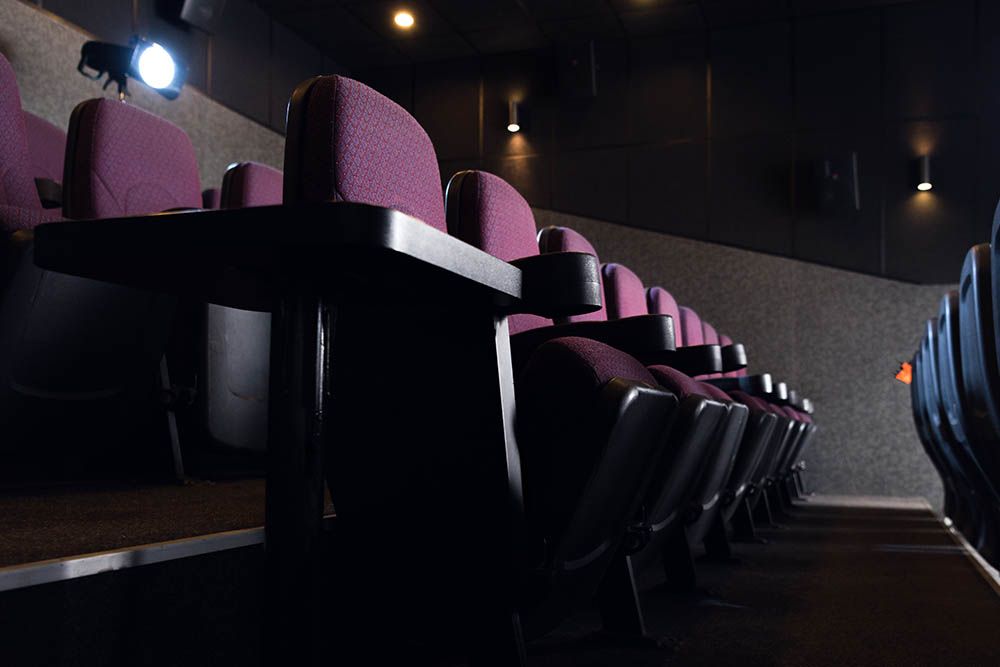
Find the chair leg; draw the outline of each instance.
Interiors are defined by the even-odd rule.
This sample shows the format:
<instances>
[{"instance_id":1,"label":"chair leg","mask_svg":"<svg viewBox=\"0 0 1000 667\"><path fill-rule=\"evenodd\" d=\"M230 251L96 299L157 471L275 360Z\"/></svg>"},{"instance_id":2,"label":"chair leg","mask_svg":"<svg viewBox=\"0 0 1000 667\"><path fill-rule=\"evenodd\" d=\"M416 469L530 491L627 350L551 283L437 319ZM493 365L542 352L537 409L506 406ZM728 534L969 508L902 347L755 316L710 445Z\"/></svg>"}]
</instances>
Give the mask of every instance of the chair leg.
<instances>
[{"instance_id":1,"label":"chair leg","mask_svg":"<svg viewBox=\"0 0 1000 667\"><path fill-rule=\"evenodd\" d=\"M769 496L767 489L762 489L760 499L753 511L753 516L755 523L771 526L776 526L770 505Z\"/></svg>"},{"instance_id":2,"label":"chair leg","mask_svg":"<svg viewBox=\"0 0 1000 667\"><path fill-rule=\"evenodd\" d=\"M740 502L740 504L733 516L734 540L738 542L767 543L764 539L759 537L756 532L756 528L750 499L745 496Z\"/></svg>"},{"instance_id":3,"label":"chair leg","mask_svg":"<svg viewBox=\"0 0 1000 667\"><path fill-rule=\"evenodd\" d=\"M631 557L620 550L611 563L605 575L598 593L598 601L603 628L606 632L641 637L646 637L646 629Z\"/></svg>"}]
</instances>

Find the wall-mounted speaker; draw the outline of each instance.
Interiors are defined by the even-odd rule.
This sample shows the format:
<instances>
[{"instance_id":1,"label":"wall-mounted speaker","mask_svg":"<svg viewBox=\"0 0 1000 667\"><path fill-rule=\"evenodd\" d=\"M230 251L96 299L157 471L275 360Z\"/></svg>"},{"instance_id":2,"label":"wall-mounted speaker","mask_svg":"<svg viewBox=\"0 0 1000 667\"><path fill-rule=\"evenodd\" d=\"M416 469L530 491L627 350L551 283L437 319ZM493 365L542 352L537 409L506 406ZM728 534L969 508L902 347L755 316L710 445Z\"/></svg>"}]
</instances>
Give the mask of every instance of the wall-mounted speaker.
<instances>
[{"instance_id":1,"label":"wall-mounted speaker","mask_svg":"<svg viewBox=\"0 0 1000 667\"><path fill-rule=\"evenodd\" d=\"M799 204L805 209L834 215L856 213L861 210L860 187L858 169L858 152L851 150L829 154L821 159L802 165L799 178L798 198Z\"/></svg>"},{"instance_id":2,"label":"wall-mounted speaker","mask_svg":"<svg viewBox=\"0 0 1000 667\"><path fill-rule=\"evenodd\" d=\"M557 54L557 68L560 91L563 96L569 99L593 98L597 96L597 66L593 40L589 42L569 45L562 48Z\"/></svg>"},{"instance_id":3,"label":"wall-mounted speaker","mask_svg":"<svg viewBox=\"0 0 1000 667\"><path fill-rule=\"evenodd\" d=\"M225 6L225 0L184 0L180 16L183 21L197 27L205 32L212 33L217 29Z\"/></svg>"}]
</instances>

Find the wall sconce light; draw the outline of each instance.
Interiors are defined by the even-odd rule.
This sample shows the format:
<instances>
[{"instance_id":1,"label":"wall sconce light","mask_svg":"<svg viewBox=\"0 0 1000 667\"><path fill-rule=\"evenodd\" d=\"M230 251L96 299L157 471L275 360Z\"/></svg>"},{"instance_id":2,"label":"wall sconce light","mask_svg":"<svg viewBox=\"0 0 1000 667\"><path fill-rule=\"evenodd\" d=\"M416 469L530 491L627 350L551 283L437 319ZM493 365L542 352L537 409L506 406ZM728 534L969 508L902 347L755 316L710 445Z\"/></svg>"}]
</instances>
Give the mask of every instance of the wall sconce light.
<instances>
[{"instance_id":1,"label":"wall sconce light","mask_svg":"<svg viewBox=\"0 0 1000 667\"><path fill-rule=\"evenodd\" d=\"M520 103L513 101L509 101L509 109L507 130L512 133L516 133L520 131L521 127L520 112Z\"/></svg>"},{"instance_id":2,"label":"wall sconce light","mask_svg":"<svg viewBox=\"0 0 1000 667\"><path fill-rule=\"evenodd\" d=\"M918 163L919 174L917 188L920 191L928 191L932 189L932 184L930 172L930 155L924 155L919 158Z\"/></svg>"}]
</instances>

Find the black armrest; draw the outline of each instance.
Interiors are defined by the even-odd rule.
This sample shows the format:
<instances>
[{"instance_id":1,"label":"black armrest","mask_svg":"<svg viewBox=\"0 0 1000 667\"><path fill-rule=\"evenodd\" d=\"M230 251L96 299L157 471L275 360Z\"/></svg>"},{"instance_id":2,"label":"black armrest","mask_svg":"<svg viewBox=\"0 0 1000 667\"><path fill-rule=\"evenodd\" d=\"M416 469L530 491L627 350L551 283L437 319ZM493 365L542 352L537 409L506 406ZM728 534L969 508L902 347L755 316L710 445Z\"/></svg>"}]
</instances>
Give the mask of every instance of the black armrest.
<instances>
[{"instance_id":1,"label":"black armrest","mask_svg":"<svg viewBox=\"0 0 1000 667\"><path fill-rule=\"evenodd\" d=\"M37 191L43 207L47 209L62 207L63 191L61 184L53 180L45 178L34 178Z\"/></svg>"},{"instance_id":2,"label":"black armrest","mask_svg":"<svg viewBox=\"0 0 1000 667\"><path fill-rule=\"evenodd\" d=\"M739 390L750 395L773 401L774 385L770 373L734 377L712 378L705 381L725 391L732 390Z\"/></svg>"},{"instance_id":3,"label":"black armrest","mask_svg":"<svg viewBox=\"0 0 1000 667\"><path fill-rule=\"evenodd\" d=\"M343 202L319 202L302 204L158 214L125 218L45 223L35 227L34 261L41 268L156 291L186 294L212 303L246 309L270 311L276 294L290 284L308 285L319 294L335 295L340 302L390 298L399 304L485 310L504 314L521 308L521 270L400 211L377 206Z\"/></svg>"},{"instance_id":4,"label":"black armrest","mask_svg":"<svg viewBox=\"0 0 1000 667\"><path fill-rule=\"evenodd\" d=\"M788 398L788 388L786 383L782 382L774 383L774 389L773 394L776 402L780 404L786 403Z\"/></svg>"},{"instance_id":5,"label":"black armrest","mask_svg":"<svg viewBox=\"0 0 1000 667\"><path fill-rule=\"evenodd\" d=\"M802 401L797 391L793 389L789 389L788 392L787 404L796 409L801 411L802 405Z\"/></svg>"},{"instance_id":6,"label":"black armrest","mask_svg":"<svg viewBox=\"0 0 1000 667\"><path fill-rule=\"evenodd\" d=\"M576 252L562 252L530 256L509 262L521 270L521 288L522 300L514 312L529 312L551 318L563 317L593 312L601 309L601 289L599 260L594 255Z\"/></svg>"},{"instance_id":7,"label":"black armrest","mask_svg":"<svg viewBox=\"0 0 1000 667\"><path fill-rule=\"evenodd\" d=\"M643 315L617 320L576 322L536 328L520 332L510 337L514 359L524 359L540 345L548 340L570 336L584 337L599 341L628 353L647 364L666 362L656 356L675 349L675 341L672 317L666 315Z\"/></svg>"},{"instance_id":8,"label":"black armrest","mask_svg":"<svg viewBox=\"0 0 1000 667\"><path fill-rule=\"evenodd\" d=\"M696 376L722 372L723 368L723 360L721 354L722 349L719 345L711 344L683 346L673 351L668 351L655 355L656 359L642 359L648 364L664 364L691 376Z\"/></svg>"},{"instance_id":9,"label":"black armrest","mask_svg":"<svg viewBox=\"0 0 1000 667\"><path fill-rule=\"evenodd\" d=\"M743 345L739 343L735 343L723 346L721 350L722 372L730 372L746 368L747 364L747 356Z\"/></svg>"}]
</instances>

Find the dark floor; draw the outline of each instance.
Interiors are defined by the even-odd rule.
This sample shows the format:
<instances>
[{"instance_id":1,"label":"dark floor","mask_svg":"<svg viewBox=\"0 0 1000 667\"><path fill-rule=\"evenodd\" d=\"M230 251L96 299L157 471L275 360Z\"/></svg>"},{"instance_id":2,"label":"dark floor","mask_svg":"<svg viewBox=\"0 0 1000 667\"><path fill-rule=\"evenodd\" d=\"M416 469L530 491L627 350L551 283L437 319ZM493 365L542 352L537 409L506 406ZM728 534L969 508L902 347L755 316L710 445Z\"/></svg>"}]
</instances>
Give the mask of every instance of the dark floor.
<instances>
[{"instance_id":1,"label":"dark floor","mask_svg":"<svg viewBox=\"0 0 1000 667\"><path fill-rule=\"evenodd\" d=\"M814 497L780 520L786 527L761 531L769 544L734 544L739 564L699 563L700 584L709 594L680 596L665 592L659 571L643 572L648 630L665 640L665 649L639 649L610 644L600 636L596 610L584 610L546 638L528 646L531 667L631 665L806 665L1000 665L1000 596L926 506L853 507ZM262 605L263 547L257 546L10 591L0 596L0 658L15 656L17 665L258 665L265 612ZM165 506L155 516L166 523L187 513L221 516L204 506L219 489L251 500L262 510L260 483L242 482L214 487L171 487L161 492ZM0 533L5 543L34 540L24 524L31 517L8 500L0 509ZM118 505L121 517L138 517L131 542L163 538L142 527L155 518L122 502ZM375 620L391 640L395 623L388 600L385 617ZM66 501L66 516L87 516L86 501ZM372 664L332 654L329 664ZM325 624L327 640L337 646L336 626ZM6 536L6 527L19 524L19 537ZM21 512L17 521L8 516L11 509ZM425 664L416 655L410 664Z\"/></svg>"},{"instance_id":2,"label":"dark floor","mask_svg":"<svg viewBox=\"0 0 1000 667\"><path fill-rule=\"evenodd\" d=\"M896 509L829 506L813 502L799 504L782 522L785 528L761 531L770 543L734 545L740 565L699 563L699 576L709 595L680 597L654 587L664 579L659 572L644 572L645 598L648 631L666 639L667 649L658 652L601 646L593 635L599 624L596 613L581 614L531 650L532 667L572 665L996 665L1000 664L1000 597L929 509Z\"/></svg>"}]
</instances>

